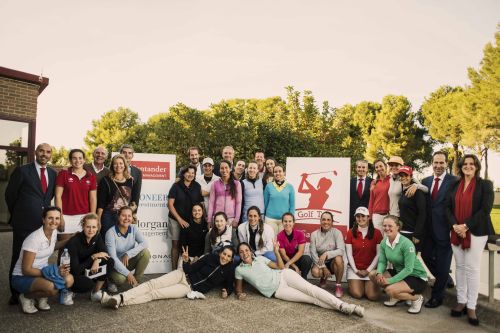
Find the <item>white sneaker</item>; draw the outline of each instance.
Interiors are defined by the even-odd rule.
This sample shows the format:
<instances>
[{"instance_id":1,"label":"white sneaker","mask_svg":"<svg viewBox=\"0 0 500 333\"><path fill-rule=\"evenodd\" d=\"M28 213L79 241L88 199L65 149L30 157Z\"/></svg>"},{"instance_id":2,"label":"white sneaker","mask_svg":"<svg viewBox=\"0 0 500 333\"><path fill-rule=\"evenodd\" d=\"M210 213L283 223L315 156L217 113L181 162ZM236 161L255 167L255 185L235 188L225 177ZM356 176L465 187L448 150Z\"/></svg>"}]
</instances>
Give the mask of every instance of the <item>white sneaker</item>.
<instances>
[{"instance_id":1,"label":"white sneaker","mask_svg":"<svg viewBox=\"0 0 500 333\"><path fill-rule=\"evenodd\" d=\"M364 315L365 310L364 307L363 307L359 305L355 305L355 307L353 313L360 317L363 317Z\"/></svg>"},{"instance_id":2,"label":"white sneaker","mask_svg":"<svg viewBox=\"0 0 500 333\"><path fill-rule=\"evenodd\" d=\"M424 299L422 295L419 295L419 297L416 301L412 301L412 303L410 307L407 312L412 314L416 314L420 313L422 305L424 301Z\"/></svg>"},{"instance_id":3,"label":"white sneaker","mask_svg":"<svg viewBox=\"0 0 500 333\"><path fill-rule=\"evenodd\" d=\"M104 305L111 308L116 309L118 309L120 305L121 301L120 293L116 295L110 296L106 303Z\"/></svg>"},{"instance_id":4,"label":"white sneaker","mask_svg":"<svg viewBox=\"0 0 500 333\"><path fill-rule=\"evenodd\" d=\"M410 300L406 300L405 302L406 306L411 306L412 305L412 301Z\"/></svg>"},{"instance_id":5,"label":"white sneaker","mask_svg":"<svg viewBox=\"0 0 500 333\"><path fill-rule=\"evenodd\" d=\"M73 295L74 295L71 291L67 291L63 293L62 303L63 305L67 305L69 306L74 304L73 299Z\"/></svg>"},{"instance_id":6,"label":"white sneaker","mask_svg":"<svg viewBox=\"0 0 500 333\"><path fill-rule=\"evenodd\" d=\"M49 304L48 303L48 298L42 298L38 299L38 309L42 310L43 311L47 311L51 309Z\"/></svg>"},{"instance_id":7,"label":"white sneaker","mask_svg":"<svg viewBox=\"0 0 500 333\"><path fill-rule=\"evenodd\" d=\"M393 307L397 305L398 303L402 302L401 300L394 298L390 298L390 299L384 302L383 304L388 307Z\"/></svg>"},{"instance_id":8,"label":"white sneaker","mask_svg":"<svg viewBox=\"0 0 500 333\"><path fill-rule=\"evenodd\" d=\"M102 298L102 295L103 291L101 290L95 292L91 291L90 296L91 301L94 302L100 302Z\"/></svg>"},{"instance_id":9,"label":"white sneaker","mask_svg":"<svg viewBox=\"0 0 500 333\"><path fill-rule=\"evenodd\" d=\"M23 312L28 314L32 314L38 312L38 311L34 304L34 300L33 299L29 299L24 297L24 294L20 294L19 297L19 301L21 305Z\"/></svg>"},{"instance_id":10,"label":"white sneaker","mask_svg":"<svg viewBox=\"0 0 500 333\"><path fill-rule=\"evenodd\" d=\"M117 288L116 284L109 282L107 288L108 292L112 293L116 293L118 292L118 288Z\"/></svg>"},{"instance_id":11,"label":"white sneaker","mask_svg":"<svg viewBox=\"0 0 500 333\"><path fill-rule=\"evenodd\" d=\"M355 311L356 305L348 303L342 303L339 308L340 312L344 313L348 315L350 315Z\"/></svg>"}]
</instances>

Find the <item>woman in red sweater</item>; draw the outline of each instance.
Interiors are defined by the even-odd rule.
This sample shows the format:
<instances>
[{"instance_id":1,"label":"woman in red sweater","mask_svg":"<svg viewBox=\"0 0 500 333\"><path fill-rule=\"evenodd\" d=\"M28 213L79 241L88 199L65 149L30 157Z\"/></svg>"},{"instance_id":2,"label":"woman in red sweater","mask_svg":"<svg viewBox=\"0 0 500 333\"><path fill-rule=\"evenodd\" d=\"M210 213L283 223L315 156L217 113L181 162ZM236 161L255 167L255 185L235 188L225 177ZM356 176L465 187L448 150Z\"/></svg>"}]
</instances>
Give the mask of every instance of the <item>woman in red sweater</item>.
<instances>
[{"instance_id":1,"label":"woman in red sweater","mask_svg":"<svg viewBox=\"0 0 500 333\"><path fill-rule=\"evenodd\" d=\"M371 218L375 228L382 231L382 223L384 218L389 212L389 205L390 205L388 193L390 185L390 176L387 171L387 165L384 160L380 159L374 160L374 166L377 177L374 181L371 182L370 191L369 207L368 207Z\"/></svg>"}]
</instances>

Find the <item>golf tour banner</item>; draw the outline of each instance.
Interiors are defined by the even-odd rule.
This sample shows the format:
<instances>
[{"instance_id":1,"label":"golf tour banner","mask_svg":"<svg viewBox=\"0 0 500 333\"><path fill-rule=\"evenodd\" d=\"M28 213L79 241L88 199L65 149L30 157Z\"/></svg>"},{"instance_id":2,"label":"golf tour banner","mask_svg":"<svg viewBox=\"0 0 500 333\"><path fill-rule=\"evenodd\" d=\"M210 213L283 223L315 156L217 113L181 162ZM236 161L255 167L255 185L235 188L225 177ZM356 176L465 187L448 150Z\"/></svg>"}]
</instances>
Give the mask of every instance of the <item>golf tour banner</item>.
<instances>
[{"instance_id":1,"label":"golf tour banner","mask_svg":"<svg viewBox=\"0 0 500 333\"><path fill-rule=\"evenodd\" d=\"M295 190L295 209L296 227L305 232L307 240L309 240L310 234L319 228L320 224L320 215L325 211L332 212L334 219L333 225L343 233L345 238L349 224L349 204L350 182L350 158L328 158L306 157L287 157L287 164L286 177L287 181L293 185Z\"/></svg>"}]
</instances>

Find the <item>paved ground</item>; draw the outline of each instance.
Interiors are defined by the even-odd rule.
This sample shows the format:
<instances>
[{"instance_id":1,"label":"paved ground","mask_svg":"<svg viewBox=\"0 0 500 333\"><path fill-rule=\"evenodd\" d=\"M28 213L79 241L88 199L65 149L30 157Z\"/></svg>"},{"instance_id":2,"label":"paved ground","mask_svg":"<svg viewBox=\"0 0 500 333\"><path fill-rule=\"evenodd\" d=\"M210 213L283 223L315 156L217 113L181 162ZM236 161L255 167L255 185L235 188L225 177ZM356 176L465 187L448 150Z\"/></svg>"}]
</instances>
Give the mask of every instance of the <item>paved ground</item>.
<instances>
[{"instance_id":1,"label":"paved ground","mask_svg":"<svg viewBox=\"0 0 500 333\"><path fill-rule=\"evenodd\" d=\"M126 307L115 310L107 309L89 301L88 295L77 295L74 306L63 306L50 301L53 310L46 312L39 312L33 315L22 314L17 306L8 306L7 302L9 294L7 276L10 257L11 233L0 233L0 249L4 255L0 259L0 268L3 273L0 277L0 332L133 332L275 332L279 331L296 332L427 332L493 332L485 327L474 328L467 323L466 318L455 319L449 316L449 308L444 306L433 310L423 309L419 315L407 314L405 305L400 305L396 308L386 308L382 304L365 301L360 302L366 309L366 318L348 317L339 313L309 305L285 302L275 299L269 299L250 291L247 301L239 301L232 297L227 300L219 299L216 292L209 293L206 300L191 301L186 299L157 301L142 305ZM353 301L349 297L345 296L346 301Z\"/></svg>"}]
</instances>

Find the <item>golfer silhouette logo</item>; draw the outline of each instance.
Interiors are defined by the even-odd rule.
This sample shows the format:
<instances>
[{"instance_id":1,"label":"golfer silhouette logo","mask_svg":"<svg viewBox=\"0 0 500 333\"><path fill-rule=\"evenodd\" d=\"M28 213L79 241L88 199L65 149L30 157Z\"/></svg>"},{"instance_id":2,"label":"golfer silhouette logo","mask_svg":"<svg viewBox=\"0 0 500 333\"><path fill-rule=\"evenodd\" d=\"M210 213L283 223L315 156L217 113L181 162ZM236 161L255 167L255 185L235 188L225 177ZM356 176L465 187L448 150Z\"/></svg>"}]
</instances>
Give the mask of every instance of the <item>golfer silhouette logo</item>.
<instances>
[{"instance_id":1,"label":"golfer silhouette logo","mask_svg":"<svg viewBox=\"0 0 500 333\"><path fill-rule=\"evenodd\" d=\"M320 178L318 182L316 188L307 180L308 176L313 175L334 173L332 174L337 177L337 173L334 169L333 171L320 172L312 173L305 173L301 174L301 181L298 188L298 193L310 194L309 203L306 209L324 210L326 208L324 206L330 196L328 192L331 187L333 182L330 178L324 177Z\"/></svg>"}]
</instances>

